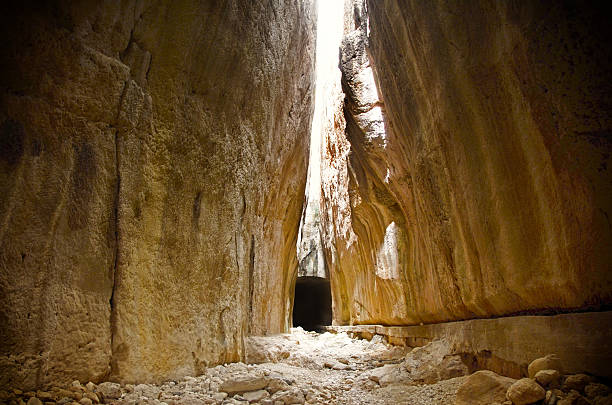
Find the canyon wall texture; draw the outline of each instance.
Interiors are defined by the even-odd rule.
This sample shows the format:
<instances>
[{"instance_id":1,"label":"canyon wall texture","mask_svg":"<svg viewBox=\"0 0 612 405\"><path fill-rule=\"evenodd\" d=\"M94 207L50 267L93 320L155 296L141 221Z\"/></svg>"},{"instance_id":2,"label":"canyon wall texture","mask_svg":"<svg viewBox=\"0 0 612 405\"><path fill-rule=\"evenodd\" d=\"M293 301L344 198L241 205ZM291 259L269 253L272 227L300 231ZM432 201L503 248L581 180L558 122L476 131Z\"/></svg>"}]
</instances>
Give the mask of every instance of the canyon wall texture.
<instances>
[{"instance_id":1,"label":"canyon wall texture","mask_svg":"<svg viewBox=\"0 0 612 405\"><path fill-rule=\"evenodd\" d=\"M245 335L284 332L289 326L293 281L298 268L295 249L305 187L312 102L314 50L314 10L309 1L221 1L207 2L187 1L54 2L28 7L28 3L7 7L2 13L0 144L0 386L31 388L55 382L109 378L126 382L151 381L198 373L208 365L243 359Z\"/></svg>"},{"instance_id":2,"label":"canyon wall texture","mask_svg":"<svg viewBox=\"0 0 612 405\"><path fill-rule=\"evenodd\" d=\"M369 28L362 1L350 5L347 34L342 49L343 88L346 96L346 138L326 145L328 150L344 149L345 160L336 162L345 174L335 185L323 178L323 189L341 188L327 204L327 223L335 221L336 234L327 233L326 254L334 294L336 324L414 324L515 314L606 308L612 303L612 228L609 215L612 204L612 175L609 160L612 149L612 85L609 16L595 5L572 2L472 2L368 0ZM381 101L370 100L359 93L368 84L361 75L372 63ZM363 117L367 109L380 105L385 121L384 132Z\"/></svg>"}]
</instances>

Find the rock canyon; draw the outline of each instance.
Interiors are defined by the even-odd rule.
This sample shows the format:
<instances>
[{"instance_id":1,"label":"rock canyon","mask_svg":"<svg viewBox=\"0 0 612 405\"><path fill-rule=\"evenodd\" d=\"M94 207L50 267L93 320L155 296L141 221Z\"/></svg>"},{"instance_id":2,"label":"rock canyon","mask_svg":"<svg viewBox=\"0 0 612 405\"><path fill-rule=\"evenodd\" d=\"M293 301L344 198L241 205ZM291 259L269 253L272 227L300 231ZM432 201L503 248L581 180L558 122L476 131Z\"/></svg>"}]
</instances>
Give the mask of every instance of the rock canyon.
<instances>
[{"instance_id":1,"label":"rock canyon","mask_svg":"<svg viewBox=\"0 0 612 405\"><path fill-rule=\"evenodd\" d=\"M612 130L612 16L601 2L490 0L180 0L62 1L3 3L0 68L0 404L119 404L531 404L612 404Z\"/></svg>"}]
</instances>

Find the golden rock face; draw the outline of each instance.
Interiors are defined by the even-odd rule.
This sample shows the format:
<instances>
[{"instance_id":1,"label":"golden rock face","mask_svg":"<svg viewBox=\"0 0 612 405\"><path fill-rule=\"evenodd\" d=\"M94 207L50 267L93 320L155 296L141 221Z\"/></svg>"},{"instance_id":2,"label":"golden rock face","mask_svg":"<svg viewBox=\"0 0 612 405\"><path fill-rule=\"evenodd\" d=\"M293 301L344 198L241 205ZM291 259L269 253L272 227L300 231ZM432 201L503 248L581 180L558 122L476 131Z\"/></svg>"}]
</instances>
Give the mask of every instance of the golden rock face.
<instances>
[{"instance_id":1,"label":"golden rock face","mask_svg":"<svg viewBox=\"0 0 612 405\"><path fill-rule=\"evenodd\" d=\"M151 381L196 373L208 365L242 359L244 335L286 331L291 307L291 285L296 268L295 245L304 192L312 102L314 19L309 2L289 2L263 9L251 2L132 2L102 4L91 2L37 10L14 9L5 13L3 56L0 171L2 234L0 256L1 303L0 386L40 386L52 381L116 379L123 381Z\"/></svg>"},{"instance_id":2,"label":"golden rock face","mask_svg":"<svg viewBox=\"0 0 612 405\"><path fill-rule=\"evenodd\" d=\"M347 198L325 202L349 220L351 232L337 232L328 251L337 323L416 324L546 310L606 307L612 300L611 244L612 232L608 218L612 200L612 174L608 163L611 147L612 109L608 100L611 88L609 33L599 10L541 3L463 3L368 1L370 32L368 47L386 116L386 142L377 143L359 123L359 101L348 99L347 137L351 151L347 155L348 174L343 184ZM397 234L399 277L381 277L381 260L376 253L385 246L392 222ZM349 79L359 79L359 73L349 69ZM349 80L348 87L360 87Z\"/></svg>"}]
</instances>

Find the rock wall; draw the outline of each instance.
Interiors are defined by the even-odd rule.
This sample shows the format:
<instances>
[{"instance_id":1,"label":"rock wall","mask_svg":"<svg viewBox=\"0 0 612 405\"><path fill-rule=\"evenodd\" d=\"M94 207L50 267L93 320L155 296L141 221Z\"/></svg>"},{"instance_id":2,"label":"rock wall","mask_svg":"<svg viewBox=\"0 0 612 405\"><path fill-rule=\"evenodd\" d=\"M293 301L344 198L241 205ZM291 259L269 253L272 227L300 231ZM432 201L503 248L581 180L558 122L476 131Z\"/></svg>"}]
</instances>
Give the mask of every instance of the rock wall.
<instances>
[{"instance_id":1,"label":"rock wall","mask_svg":"<svg viewBox=\"0 0 612 405\"><path fill-rule=\"evenodd\" d=\"M161 1L51 2L44 6L23 4L2 11L0 146L0 334L0 386L30 388L51 383L110 378L127 382L155 381L200 372L205 366L244 358L244 336L286 331L290 317L292 285L297 269L295 246L304 193L312 102L314 47L314 10L309 1Z\"/></svg>"},{"instance_id":2,"label":"rock wall","mask_svg":"<svg viewBox=\"0 0 612 405\"><path fill-rule=\"evenodd\" d=\"M347 14L350 27L367 26L358 34L347 33L342 51L343 87L347 93L346 138L326 145L329 150L343 148L346 159L338 164L346 173L338 184L327 183L323 187L342 189L328 203L327 212L339 211L335 235L328 234L326 249L336 309L334 321L340 324L415 324L523 313L534 313L606 308L612 303L612 227L609 219L612 202L612 174L608 163L612 148L611 59L609 16L594 4L530 2L470 2L367 0L369 23L359 16L364 3L354 2ZM384 136L378 136L375 128L362 125L363 99L358 90L367 84L360 75L372 63L386 125Z\"/></svg>"},{"instance_id":3,"label":"rock wall","mask_svg":"<svg viewBox=\"0 0 612 405\"><path fill-rule=\"evenodd\" d=\"M323 168L324 212L326 247L331 276L334 299L334 320L340 324L352 323L356 319L366 318L369 323L401 323L405 304L403 286L395 281L400 277L400 258L407 248L398 237L403 235L396 223L404 223L403 219L397 215L397 208L385 188L387 177L377 178L368 173L384 173L388 164L386 153L388 138L384 123L384 105L378 93L368 52L368 25L365 1L361 0L345 1L344 34L341 46L339 66L341 70L341 93L344 99L339 108L343 118L326 139Z\"/></svg>"},{"instance_id":4,"label":"rock wall","mask_svg":"<svg viewBox=\"0 0 612 405\"><path fill-rule=\"evenodd\" d=\"M394 344L413 346L423 346L435 340L444 339L452 349L452 353L462 354L473 369L485 369L494 371L502 375L517 378L528 376L527 369L530 362L546 353L555 353L560 357L565 373L585 373L608 378L612 377L612 370L609 365L612 360L612 312L608 311L562 314L551 316L515 316L490 319L480 319L424 325L404 326L359 325L353 326L330 326L326 329L332 332L345 332L368 339L376 335L381 335Z\"/></svg>"}]
</instances>

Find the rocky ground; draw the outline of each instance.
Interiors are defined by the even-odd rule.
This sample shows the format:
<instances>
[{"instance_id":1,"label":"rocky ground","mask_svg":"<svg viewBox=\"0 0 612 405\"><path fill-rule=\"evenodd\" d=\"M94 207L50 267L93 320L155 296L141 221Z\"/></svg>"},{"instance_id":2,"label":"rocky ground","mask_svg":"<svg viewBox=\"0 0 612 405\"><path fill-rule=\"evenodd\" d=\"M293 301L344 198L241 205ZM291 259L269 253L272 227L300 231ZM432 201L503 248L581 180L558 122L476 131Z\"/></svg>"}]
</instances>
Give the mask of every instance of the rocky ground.
<instances>
[{"instance_id":1,"label":"rocky ground","mask_svg":"<svg viewBox=\"0 0 612 405\"><path fill-rule=\"evenodd\" d=\"M370 341L354 339L343 333L338 334L306 332L295 327L290 334L267 337L249 338L247 364L237 363L222 365L207 369L205 374L156 385L151 384L125 385L109 382L99 384L74 382L68 387L55 387L47 391L27 392L16 390L0 393L0 403L15 405L42 405L61 404L92 405L97 403L179 405L222 404L251 404L272 405L295 404L406 404L417 405L456 404L460 405L521 404L535 403L548 405L595 404L609 404L612 397L608 387L585 375L563 377L553 369L558 363L555 357L538 358L530 365L529 374L533 377L516 380L498 375L490 371L479 371L468 376L472 372L450 348L444 340L435 341L421 348L410 349L388 345L378 335Z\"/></svg>"}]
</instances>

